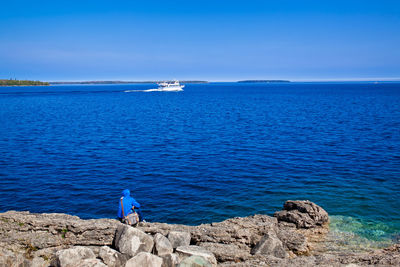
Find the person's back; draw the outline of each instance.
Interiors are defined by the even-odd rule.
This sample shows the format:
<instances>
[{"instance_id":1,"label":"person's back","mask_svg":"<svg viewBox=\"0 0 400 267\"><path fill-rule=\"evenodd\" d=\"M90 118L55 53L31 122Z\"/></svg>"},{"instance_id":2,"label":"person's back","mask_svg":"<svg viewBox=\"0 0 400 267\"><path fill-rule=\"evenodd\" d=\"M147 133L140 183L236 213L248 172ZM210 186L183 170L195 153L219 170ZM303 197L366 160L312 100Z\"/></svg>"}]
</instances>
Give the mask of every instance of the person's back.
<instances>
[{"instance_id":1,"label":"person's back","mask_svg":"<svg viewBox=\"0 0 400 267\"><path fill-rule=\"evenodd\" d=\"M118 216L118 218L122 219L125 216L132 212L132 208L134 208L136 212L137 212L139 216L139 220L141 221L143 220L140 208L141 205L132 197L130 195L130 191L129 189L125 189L124 191L123 189L122 195L119 201ZM123 209L122 211L122 207L123 205ZM122 206L121 204L122 201Z\"/></svg>"}]
</instances>

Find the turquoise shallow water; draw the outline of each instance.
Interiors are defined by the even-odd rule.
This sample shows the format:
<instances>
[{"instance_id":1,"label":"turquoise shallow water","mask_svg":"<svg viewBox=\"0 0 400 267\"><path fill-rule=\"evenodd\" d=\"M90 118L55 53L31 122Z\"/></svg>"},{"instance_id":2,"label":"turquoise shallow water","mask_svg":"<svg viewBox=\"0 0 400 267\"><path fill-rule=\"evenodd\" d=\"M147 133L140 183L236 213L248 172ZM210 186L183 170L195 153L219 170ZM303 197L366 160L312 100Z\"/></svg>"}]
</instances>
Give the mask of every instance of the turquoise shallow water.
<instances>
[{"instance_id":1,"label":"turquoise shallow water","mask_svg":"<svg viewBox=\"0 0 400 267\"><path fill-rule=\"evenodd\" d=\"M142 90L152 88L156 85L106 85L31 87L9 87L0 89L0 212L13 209L37 212L63 212L78 215L84 218L115 217L119 193L129 187L141 204L147 220L175 223L197 224L257 213L270 214L281 209L286 199L308 199L324 207L333 218L332 228L376 241L396 240L400 232L400 83L309 83L263 84L212 83L208 84L189 84L180 93L144 92L123 93L127 90Z\"/></svg>"},{"instance_id":2,"label":"turquoise shallow water","mask_svg":"<svg viewBox=\"0 0 400 267\"><path fill-rule=\"evenodd\" d=\"M365 250L386 247L396 242L400 241L396 223L392 222L386 222L372 221L358 218L342 216L330 216L330 233L331 239L336 240L337 243L347 249L360 250Z\"/></svg>"}]
</instances>

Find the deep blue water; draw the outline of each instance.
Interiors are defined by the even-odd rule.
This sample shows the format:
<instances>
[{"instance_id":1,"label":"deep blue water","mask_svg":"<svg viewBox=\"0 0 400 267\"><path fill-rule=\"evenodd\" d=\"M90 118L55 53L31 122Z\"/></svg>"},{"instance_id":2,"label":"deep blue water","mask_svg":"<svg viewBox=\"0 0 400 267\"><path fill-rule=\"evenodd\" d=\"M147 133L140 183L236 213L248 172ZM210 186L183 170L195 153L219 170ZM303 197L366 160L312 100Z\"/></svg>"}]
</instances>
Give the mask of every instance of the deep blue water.
<instances>
[{"instance_id":1,"label":"deep blue water","mask_svg":"<svg viewBox=\"0 0 400 267\"><path fill-rule=\"evenodd\" d=\"M244 216L257 213L270 214L280 209L286 199L308 199L322 206L332 215L339 215L351 218L373 228L376 224L386 235L395 236L400 233L400 83L315 83L259 84L213 83L187 85L184 92L173 93L153 92L124 93L123 90L139 90L152 88L156 85L78 85L39 87L0 87L0 212L12 209L36 212L60 212L74 214L84 218L115 217L120 192L128 187L143 207L147 220L175 223L196 224L222 220L234 216Z\"/></svg>"}]
</instances>

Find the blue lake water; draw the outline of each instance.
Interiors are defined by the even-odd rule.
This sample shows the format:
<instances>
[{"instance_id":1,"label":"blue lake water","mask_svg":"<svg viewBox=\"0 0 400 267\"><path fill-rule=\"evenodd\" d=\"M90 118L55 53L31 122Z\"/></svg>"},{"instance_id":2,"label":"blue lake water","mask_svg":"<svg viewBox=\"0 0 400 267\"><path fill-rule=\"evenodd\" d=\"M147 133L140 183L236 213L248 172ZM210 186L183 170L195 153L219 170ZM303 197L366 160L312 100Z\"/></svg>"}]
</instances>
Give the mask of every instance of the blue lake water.
<instances>
[{"instance_id":1,"label":"blue lake water","mask_svg":"<svg viewBox=\"0 0 400 267\"><path fill-rule=\"evenodd\" d=\"M143 211L147 220L174 223L196 224L222 220L231 217L259 213L272 215L274 211L280 210L286 199L308 199L324 207L332 217L337 228L356 232L369 238L396 238L400 231L400 83L312 83L262 84L212 83L208 84L188 84L183 92L174 93L156 92L149 93L141 92L125 93L124 90L140 90L154 88L153 84L97 85L73 85L41 87L0 87L0 211L14 210L28 210L32 212L63 212L86 218L115 217L120 191L130 188L135 198L143 205Z\"/></svg>"}]
</instances>

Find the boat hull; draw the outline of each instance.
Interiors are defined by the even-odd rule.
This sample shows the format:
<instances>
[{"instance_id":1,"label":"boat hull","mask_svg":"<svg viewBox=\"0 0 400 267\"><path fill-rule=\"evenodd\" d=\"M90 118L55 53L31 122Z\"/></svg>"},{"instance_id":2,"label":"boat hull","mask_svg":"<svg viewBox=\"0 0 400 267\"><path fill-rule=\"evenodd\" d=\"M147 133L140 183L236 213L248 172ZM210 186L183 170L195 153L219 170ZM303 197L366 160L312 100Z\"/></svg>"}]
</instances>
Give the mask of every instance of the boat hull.
<instances>
[{"instance_id":1,"label":"boat hull","mask_svg":"<svg viewBox=\"0 0 400 267\"><path fill-rule=\"evenodd\" d=\"M183 91L183 86L179 87L171 87L159 88L156 90L163 91Z\"/></svg>"}]
</instances>

